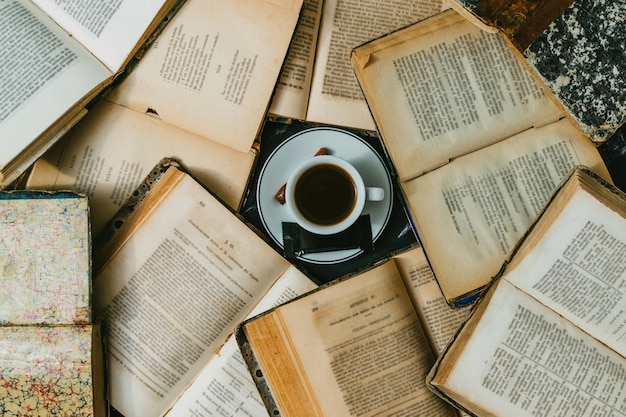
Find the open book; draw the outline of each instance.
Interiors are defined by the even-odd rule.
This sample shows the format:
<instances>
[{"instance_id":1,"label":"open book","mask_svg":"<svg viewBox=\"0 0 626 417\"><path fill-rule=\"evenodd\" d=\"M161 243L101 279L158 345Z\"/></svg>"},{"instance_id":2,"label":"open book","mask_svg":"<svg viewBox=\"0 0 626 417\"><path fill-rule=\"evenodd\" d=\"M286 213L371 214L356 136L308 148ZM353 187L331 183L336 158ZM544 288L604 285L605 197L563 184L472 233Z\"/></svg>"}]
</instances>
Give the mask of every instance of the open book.
<instances>
[{"instance_id":1,"label":"open book","mask_svg":"<svg viewBox=\"0 0 626 417\"><path fill-rule=\"evenodd\" d=\"M440 0L421 0L409 2L398 0L304 0L302 11L276 90L270 109L271 114L294 119L369 130L375 130L374 123L350 64L350 52L354 47L374 38L441 11L443 6Z\"/></svg>"},{"instance_id":2,"label":"open book","mask_svg":"<svg viewBox=\"0 0 626 417\"><path fill-rule=\"evenodd\" d=\"M0 156L0 189L9 185L86 112L85 107L120 75L154 32L164 23L170 12L174 12L181 0L151 0L139 3L125 0L104 4L98 0L75 2L62 2L50 0L33 0L27 1L11 0L0 2L0 31L2 38L0 49L3 57L0 108L0 136L3 140Z\"/></svg>"},{"instance_id":3,"label":"open book","mask_svg":"<svg viewBox=\"0 0 626 417\"><path fill-rule=\"evenodd\" d=\"M546 95L511 52L500 34L485 32L451 9L363 45L353 51L352 62L384 144L396 169L416 230L446 299L451 303L462 303L478 292L494 277L513 246L536 217L563 178L577 165L591 166L608 179L609 174L593 142L581 133Z\"/></svg>"},{"instance_id":4,"label":"open book","mask_svg":"<svg viewBox=\"0 0 626 417\"><path fill-rule=\"evenodd\" d=\"M490 287L431 371L428 381L433 390L459 407L479 416L505 415L510 416L531 416L542 414L575 416L626 416L626 390L622 382L626 373L626 292L624 284L626 280L626 196L590 170L579 168L572 175L549 204L503 268L503 273Z\"/></svg>"},{"instance_id":5,"label":"open book","mask_svg":"<svg viewBox=\"0 0 626 417\"><path fill-rule=\"evenodd\" d=\"M473 304L469 304L454 308L447 304L438 286L432 271L421 247L416 247L393 256L393 260L402 276L432 350L436 358L440 354L456 332L458 328L467 317Z\"/></svg>"},{"instance_id":6,"label":"open book","mask_svg":"<svg viewBox=\"0 0 626 417\"><path fill-rule=\"evenodd\" d=\"M210 410L220 400L226 408L248 407L254 410L261 403L251 379L242 377L243 360L229 340L236 326L258 308L269 308L272 302L284 301L316 285L275 251L231 210L188 174L174 166L170 166L115 234L94 259L94 312L103 319L109 382L109 402L126 417L162 416L171 411L172 415L192 415L206 403ZM226 390L230 401L223 402Z\"/></svg>"},{"instance_id":7,"label":"open book","mask_svg":"<svg viewBox=\"0 0 626 417\"><path fill-rule=\"evenodd\" d=\"M435 359L430 343L434 340L442 341L468 313L459 309L452 310L443 300L440 292L423 291L431 280L423 253L419 247L388 260L369 270L348 278L339 279L243 322L237 332L237 340L266 403L270 415L293 416L410 415L457 416L457 410L446 406L427 389L424 380ZM426 336L424 329L432 325L434 332L428 332L434 339ZM434 304L445 307L438 310Z\"/></svg>"},{"instance_id":8,"label":"open book","mask_svg":"<svg viewBox=\"0 0 626 417\"><path fill-rule=\"evenodd\" d=\"M158 161L165 156L176 157L187 169L232 207L237 208L244 194L256 153L252 148L265 114L300 11L301 1L238 0L225 2L214 0L189 0L177 13L131 73L101 102L57 145L35 164L25 187L32 189L73 189L87 193L93 202L93 225L95 235Z\"/></svg>"},{"instance_id":9,"label":"open book","mask_svg":"<svg viewBox=\"0 0 626 417\"><path fill-rule=\"evenodd\" d=\"M227 340L213 359L207 363L193 383L180 397L168 412L166 417L187 417L192 415L196 417L212 417L215 410L219 409L227 415L244 415L258 417L270 417L249 371L233 334ZM316 285L295 269L290 268L272 287L248 315L251 317L313 289Z\"/></svg>"},{"instance_id":10,"label":"open book","mask_svg":"<svg viewBox=\"0 0 626 417\"><path fill-rule=\"evenodd\" d=\"M623 1L563 0L517 0L513 1L493 0L448 0L451 5L471 21L486 30L501 32L514 52L536 78L547 87L551 97L586 135L596 142L603 142L626 121L626 78L620 76L626 69L624 44L626 40L626 6Z\"/></svg>"}]
</instances>

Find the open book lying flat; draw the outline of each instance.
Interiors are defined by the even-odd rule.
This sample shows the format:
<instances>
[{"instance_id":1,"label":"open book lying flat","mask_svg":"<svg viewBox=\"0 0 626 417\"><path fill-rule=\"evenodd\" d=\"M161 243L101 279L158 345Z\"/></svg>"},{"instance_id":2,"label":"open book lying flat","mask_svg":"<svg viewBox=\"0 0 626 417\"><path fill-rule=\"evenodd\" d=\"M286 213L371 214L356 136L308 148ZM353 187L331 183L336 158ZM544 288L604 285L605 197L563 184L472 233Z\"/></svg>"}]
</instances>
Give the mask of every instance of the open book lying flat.
<instances>
[{"instance_id":1,"label":"open book lying flat","mask_svg":"<svg viewBox=\"0 0 626 417\"><path fill-rule=\"evenodd\" d=\"M28 189L74 189L88 194L92 202L93 227L96 234L161 158L167 156L174 157L231 207L237 208L244 194L256 154L254 142L262 123L299 15L302 0L237 0L225 2L218 0L188 0L159 35L127 77L112 90L62 140L35 163L26 183Z\"/></svg>"},{"instance_id":2,"label":"open book lying flat","mask_svg":"<svg viewBox=\"0 0 626 417\"><path fill-rule=\"evenodd\" d=\"M314 283L275 251L232 210L225 205L191 176L175 166L169 166L113 236L94 257L94 314L103 319L109 388L109 403L126 417L181 416L199 415L201 409L217 409L218 401L226 409L246 410L249 415L262 416L263 406L231 336L239 323L249 316L315 287Z\"/></svg>"},{"instance_id":3,"label":"open book lying flat","mask_svg":"<svg viewBox=\"0 0 626 417\"><path fill-rule=\"evenodd\" d=\"M495 275L517 241L532 223L559 184L575 165L588 165L608 179L609 174L594 143L579 130L547 96L506 44L501 34L486 32L451 9L362 45L353 51L352 62L384 144L396 169L418 235L446 299L451 303L463 303L482 290Z\"/></svg>"},{"instance_id":4,"label":"open book lying flat","mask_svg":"<svg viewBox=\"0 0 626 417\"><path fill-rule=\"evenodd\" d=\"M269 112L274 115L294 119L374 131L374 123L350 64L349 55L352 48L368 40L434 14L442 10L442 0L421 0L408 2L404 0L304 0L302 11L276 90Z\"/></svg>"},{"instance_id":5,"label":"open book lying flat","mask_svg":"<svg viewBox=\"0 0 626 417\"><path fill-rule=\"evenodd\" d=\"M477 416L503 415L517 417L542 415L593 416L626 416L626 389L623 383L626 375L626 199L624 193L604 181L595 172L579 167L563 185L503 267L503 273L489 288L438 360L428 377L428 384L437 393L455 405Z\"/></svg>"},{"instance_id":6,"label":"open book lying flat","mask_svg":"<svg viewBox=\"0 0 626 417\"><path fill-rule=\"evenodd\" d=\"M271 416L296 417L326 417L399 415L406 416L426 415L430 417L458 416L457 411L434 396L425 386L425 378L443 341L452 334L468 311L448 307L438 290L432 291L432 274L419 247L395 256L366 271L347 278L341 278L247 320L240 325L236 335L239 345Z\"/></svg>"},{"instance_id":7,"label":"open book lying flat","mask_svg":"<svg viewBox=\"0 0 626 417\"><path fill-rule=\"evenodd\" d=\"M8 186L85 113L85 106L112 84L115 78L126 70L130 62L158 28L165 24L167 15L174 12L182 1L178 0L151 0L140 2L124 0L105 5L99 0L75 2L61 2L50 0L33 0L27 1L11 0L0 2L0 32L3 38L0 43L3 59L0 87L0 135L3 139L0 155L0 189Z\"/></svg>"}]
</instances>

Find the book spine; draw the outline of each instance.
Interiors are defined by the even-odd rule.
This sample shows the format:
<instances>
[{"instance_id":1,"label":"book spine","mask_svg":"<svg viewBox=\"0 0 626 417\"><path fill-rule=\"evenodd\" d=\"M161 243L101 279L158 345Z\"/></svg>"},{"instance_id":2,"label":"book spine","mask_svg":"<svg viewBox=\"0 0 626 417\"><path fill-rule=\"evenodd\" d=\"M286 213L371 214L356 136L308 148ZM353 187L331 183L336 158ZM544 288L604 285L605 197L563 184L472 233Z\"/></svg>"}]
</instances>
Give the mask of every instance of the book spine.
<instances>
[{"instance_id":1,"label":"book spine","mask_svg":"<svg viewBox=\"0 0 626 417\"><path fill-rule=\"evenodd\" d=\"M572 0L504 0L483 0L478 3L472 12L505 33L518 50L524 51L564 10L572 4Z\"/></svg>"},{"instance_id":2,"label":"book spine","mask_svg":"<svg viewBox=\"0 0 626 417\"><path fill-rule=\"evenodd\" d=\"M237 343L254 382L265 406L270 416L277 416L281 415L275 400L268 385L258 361L256 358L254 353L241 326L240 326L235 335Z\"/></svg>"}]
</instances>

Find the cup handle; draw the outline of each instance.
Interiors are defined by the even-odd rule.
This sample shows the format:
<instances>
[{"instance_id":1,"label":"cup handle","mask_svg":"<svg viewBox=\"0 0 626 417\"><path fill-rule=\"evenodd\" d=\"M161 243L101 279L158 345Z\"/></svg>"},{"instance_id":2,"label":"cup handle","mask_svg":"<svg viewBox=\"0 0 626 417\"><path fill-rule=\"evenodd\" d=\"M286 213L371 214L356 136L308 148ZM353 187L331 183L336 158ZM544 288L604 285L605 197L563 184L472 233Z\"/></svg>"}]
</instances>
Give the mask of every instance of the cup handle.
<instances>
[{"instance_id":1,"label":"cup handle","mask_svg":"<svg viewBox=\"0 0 626 417\"><path fill-rule=\"evenodd\" d=\"M366 200L371 201L382 201L384 198L385 193L383 188L377 187L365 187L366 193Z\"/></svg>"}]
</instances>

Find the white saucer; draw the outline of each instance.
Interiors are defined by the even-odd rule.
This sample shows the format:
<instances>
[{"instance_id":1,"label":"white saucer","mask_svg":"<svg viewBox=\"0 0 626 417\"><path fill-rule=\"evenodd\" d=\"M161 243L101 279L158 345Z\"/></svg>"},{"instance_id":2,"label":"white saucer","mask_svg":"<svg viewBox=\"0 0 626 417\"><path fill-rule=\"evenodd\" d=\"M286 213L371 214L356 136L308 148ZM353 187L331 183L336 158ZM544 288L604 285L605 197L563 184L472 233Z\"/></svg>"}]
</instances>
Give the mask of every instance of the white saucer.
<instances>
[{"instance_id":1,"label":"white saucer","mask_svg":"<svg viewBox=\"0 0 626 417\"><path fill-rule=\"evenodd\" d=\"M355 166L362 176L366 185L385 189L385 198L381 201L367 201L363 213L369 214L372 227L372 236L374 241L380 237L391 215L393 198L392 182L383 160L371 145L352 133L331 127L320 127L301 131L288 138L273 151L261 169L256 196L260 219L271 238L283 249L282 222L294 222L286 206L279 203L274 197L277 192L286 181L291 171L304 160L313 157L320 148L325 148L328 153L343 158ZM298 259L320 264L341 262L353 258L363 252L359 249L351 249L301 255Z\"/></svg>"}]
</instances>

